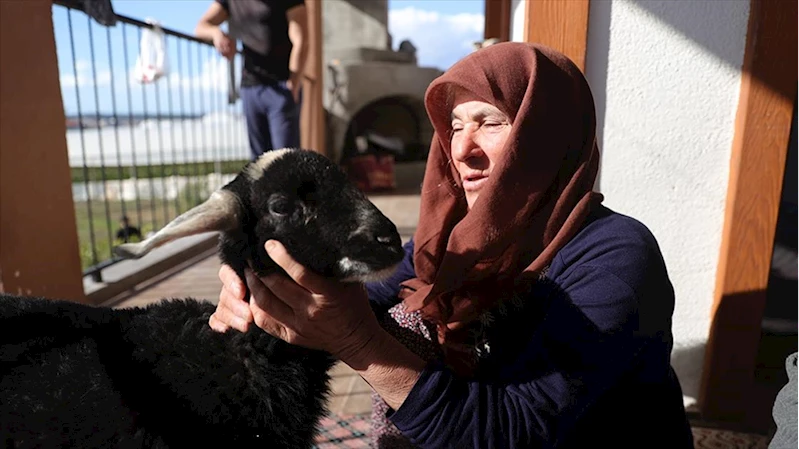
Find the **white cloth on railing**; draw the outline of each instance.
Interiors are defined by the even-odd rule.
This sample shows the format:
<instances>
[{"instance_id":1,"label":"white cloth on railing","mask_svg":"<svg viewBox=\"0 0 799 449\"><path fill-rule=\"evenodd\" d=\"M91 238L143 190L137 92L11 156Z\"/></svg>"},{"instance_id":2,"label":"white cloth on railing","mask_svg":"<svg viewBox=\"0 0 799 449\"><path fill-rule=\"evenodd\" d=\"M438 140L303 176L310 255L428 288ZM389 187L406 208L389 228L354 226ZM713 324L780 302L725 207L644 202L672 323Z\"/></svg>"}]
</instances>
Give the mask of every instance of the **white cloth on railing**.
<instances>
[{"instance_id":1,"label":"white cloth on railing","mask_svg":"<svg viewBox=\"0 0 799 449\"><path fill-rule=\"evenodd\" d=\"M143 84L148 84L154 82L168 74L168 69L165 36L159 22L148 17L145 21L153 27L151 28L145 28L142 32L139 55L133 70L133 77L136 82Z\"/></svg>"}]
</instances>

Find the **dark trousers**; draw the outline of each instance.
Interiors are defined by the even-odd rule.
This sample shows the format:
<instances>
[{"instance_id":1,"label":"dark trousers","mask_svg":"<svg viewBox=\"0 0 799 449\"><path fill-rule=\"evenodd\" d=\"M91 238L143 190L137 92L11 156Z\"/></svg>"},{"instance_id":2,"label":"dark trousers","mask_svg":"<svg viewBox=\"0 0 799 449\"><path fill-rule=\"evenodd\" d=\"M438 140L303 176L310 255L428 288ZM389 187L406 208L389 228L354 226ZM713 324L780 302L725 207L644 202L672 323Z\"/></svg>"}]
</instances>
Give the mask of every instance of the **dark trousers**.
<instances>
[{"instance_id":1,"label":"dark trousers","mask_svg":"<svg viewBox=\"0 0 799 449\"><path fill-rule=\"evenodd\" d=\"M241 87L240 92L243 104L243 110L246 121L252 161L267 151L291 147L299 147L300 143L299 119L300 113L300 104L295 102L284 80L275 84Z\"/></svg>"}]
</instances>

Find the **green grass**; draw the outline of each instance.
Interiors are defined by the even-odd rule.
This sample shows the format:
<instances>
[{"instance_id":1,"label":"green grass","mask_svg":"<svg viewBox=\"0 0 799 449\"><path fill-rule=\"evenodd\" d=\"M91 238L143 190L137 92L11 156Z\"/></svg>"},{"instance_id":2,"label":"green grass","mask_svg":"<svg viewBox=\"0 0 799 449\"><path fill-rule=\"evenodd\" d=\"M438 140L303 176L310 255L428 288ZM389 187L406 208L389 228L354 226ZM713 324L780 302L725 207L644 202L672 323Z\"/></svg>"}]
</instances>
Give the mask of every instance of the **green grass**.
<instances>
[{"instance_id":1,"label":"green grass","mask_svg":"<svg viewBox=\"0 0 799 449\"><path fill-rule=\"evenodd\" d=\"M158 230L175 217L207 199L210 194L206 181L195 181L188 184L186 188L179 194L177 199L168 200L158 199L141 199L138 203L134 201L111 201L93 200L90 205L85 201L75 201L75 207L81 262L83 269L100 262L112 258L111 247L123 242L115 240L117 230L121 227L120 220L123 214L127 215L131 225L138 227L144 237L149 232ZM94 246L96 254L96 262L92 250L92 227L94 238ZM91 205L91 216L88 212Z\"/></svg>"},{"instance_id":2,"label":"green grass","mask_svg":"<svg viewBox=\"0 0 799 449\"><path fill-rule=\"evenodd\" d=\"M213 172L215 168L214 162L199 162L195 163L187 163L156 165L151 166L143 165L132 166L128 165L120 167L116 166L96 167L71 167L71 178L73 183L84 182L87 178L91 181L103 181L103 171L107 181L113 180L126 179L134 177L141 179L160 178L176 175L181 176L194 176ZM238 173L249 160L236 160L232 161L220 161L220 169L222 174Z\"/></svg>"}]
</instances>

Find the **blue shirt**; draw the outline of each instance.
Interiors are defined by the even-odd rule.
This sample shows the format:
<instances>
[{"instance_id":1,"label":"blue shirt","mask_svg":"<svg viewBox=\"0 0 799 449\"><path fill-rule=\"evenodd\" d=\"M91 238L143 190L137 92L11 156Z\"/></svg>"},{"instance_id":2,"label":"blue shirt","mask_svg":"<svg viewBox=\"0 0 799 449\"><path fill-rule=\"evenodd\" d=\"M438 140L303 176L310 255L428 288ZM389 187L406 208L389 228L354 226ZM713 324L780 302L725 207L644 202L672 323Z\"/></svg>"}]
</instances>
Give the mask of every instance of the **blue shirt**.
<instances>
[{"instance_id":1,"label":"blue shirt","mask_svg":"<svg viewBox=\"0 0 799 449\"><path fill-rule=\"evenodd\" d=\"M477 378L461 379L437 361L429 362L402 406L388 417L417 446L434 448L465 447L493 448L574 447L694 448L683 404L681 388L669 361L672 347L671 321L674 305L674 293L658 244L647 228L634 219L601 207L593 213L576 236L555 257L545 278L527 293L522 310L506 314L495 322L490 333L491 354L483 360ZM406 259L389 281L366 286L372 303L377 313L398 302L399 282L413 277L413 241L406 243Z\"/></svg>"}]
</instances>

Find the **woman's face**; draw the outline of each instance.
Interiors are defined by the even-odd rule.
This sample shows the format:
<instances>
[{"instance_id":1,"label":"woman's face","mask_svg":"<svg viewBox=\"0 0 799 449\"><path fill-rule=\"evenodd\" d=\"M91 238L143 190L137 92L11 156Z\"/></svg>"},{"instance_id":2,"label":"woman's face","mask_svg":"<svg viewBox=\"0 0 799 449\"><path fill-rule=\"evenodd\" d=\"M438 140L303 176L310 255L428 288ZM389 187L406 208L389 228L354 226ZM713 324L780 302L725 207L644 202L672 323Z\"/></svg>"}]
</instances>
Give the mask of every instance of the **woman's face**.
<instances>
[{"instance_id":1,"label":"woman's face","mask_svg":"<svg viewBox=\"0 0 799 449\"><path fill-rule=\"evenodd\" d=\"M450 150L452 161L460 177L467 202L468 209L471 210L481 190L486 183L494 167L499 155L503 150L511 129L511 124L509 118L497 108L490 104L476 98L467 92L459 91L454 98L454 106L451 116L451 133Z\"/></svg>"}]
</instances>

